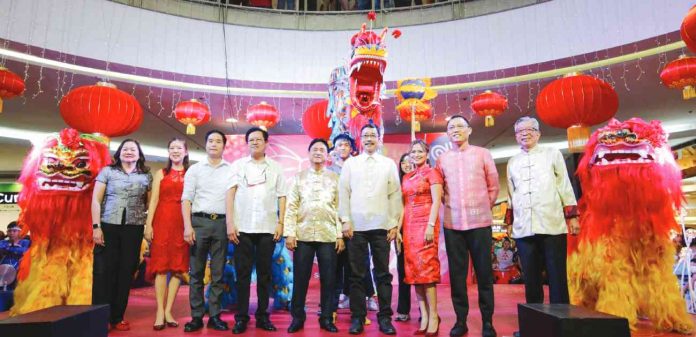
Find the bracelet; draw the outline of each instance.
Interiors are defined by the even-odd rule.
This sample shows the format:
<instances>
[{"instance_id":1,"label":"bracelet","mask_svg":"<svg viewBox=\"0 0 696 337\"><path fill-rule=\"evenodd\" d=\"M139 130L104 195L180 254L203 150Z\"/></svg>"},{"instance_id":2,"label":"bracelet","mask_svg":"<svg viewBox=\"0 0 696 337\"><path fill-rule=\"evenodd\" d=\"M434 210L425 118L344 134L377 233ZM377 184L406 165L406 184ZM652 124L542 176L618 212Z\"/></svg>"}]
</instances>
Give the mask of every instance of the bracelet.
<instances>
[{"instance_id":1,"label":"bracelet","mask_svg":"<svg viewBox=\"0 0 696 337\"><path fill-rule=\"evenodd\" d=\"M431 222L429 222L428 225L430 227L435 227L435 223Z\"/></svg>"}]
</instances>

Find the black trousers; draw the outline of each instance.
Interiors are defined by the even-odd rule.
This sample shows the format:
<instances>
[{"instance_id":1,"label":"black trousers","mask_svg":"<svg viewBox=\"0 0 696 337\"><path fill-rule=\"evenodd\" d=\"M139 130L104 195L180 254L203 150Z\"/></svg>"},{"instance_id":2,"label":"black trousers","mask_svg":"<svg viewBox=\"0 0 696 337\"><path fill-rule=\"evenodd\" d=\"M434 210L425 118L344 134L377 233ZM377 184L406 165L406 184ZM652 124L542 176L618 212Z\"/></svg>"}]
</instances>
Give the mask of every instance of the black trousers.
<instances>
[{"instance_id":1,"label":"black trousers","mask_svg":"<svg viewBox=\"0 0 696 337\"><path fill-rule=\"evenodd\" d=\"M293 318L304 322L306 318L305 305L307 292L312 273L312 267L315 254L317 257L319 266L320 282L320 290L321 318L325 318L330 319L335 310L334 301L335 274L337 255L334 242L310 242L298 241L293 256L293 262L294 268L293 273L294 281L291 304L291 313Z\"/></svg>"},{"instance_id":2,"label":"black trousers","mask_svg":"<svg viewBox=\"0 0 696 337\"><path fill-rule=\"evenodd\" d=\"M537 234L525 238L515 239L524 277L526 303L543 303L544 298L542 272L544 265L548 275L550 303L554 303L565 304L569 303L569 294L567 280L566 264L567 258L567 234L553 235L547 235Z\"/></svg>"},{"instance_id":3,"label":"black trousers","mask_svg":"<svg viewBox=\"0 0 696 337\"><path fill-rule=\"evenodd\" d=\"M261 233L240 233L239 238L239 243L236 248L234 254L235 265L237 269L237 279L238 311L235 317L235 321L248 321L251 275L253 264L256 263L257 281L257 295L258 301L255 316L257 321L268 319L269 293L271 285L271 275L272 257L276 242L273 239L273 234Z\"/></svg>"},{"instance_id":4,"label":"black trousers","mask_svg":"<svg viewBox=\"0 0 696 337\"><path fill-rule=\"evenodd\" d=\"M336 281L334 301L334 307L337 307L340 294L350 295L350 275L351 275L349 259L350 252L346 249L337 256ZM364 284L366 297L372 297L375 293L373 278L374 270L370 270L370 254L365 254L365 260L366 270L370 271L366 273L363 280ZM347 248L349 240L344 238L344 241Z\"/></svg>"},{"instance_id":5,"label":"black trousers","mask_svg":"<svg viewBox=\"0 0 696 337\"><path fill-rule=\"evenodd\" d=\"M93 304L110 304L110 323L117 324L123 320L128 302L130 287L139 262L139 256L143 237L144 225L118 225L103 223L102 228L105 246L96 245L94 249L93 280L92 294L93 298Z\"/></svg>"},{"instance_id":6,"label":"black trousers","mask_svg":"<svg viewBox=\"0 0 696 337\"><path fill-rule=\"evenodd\" d=\"M397 261L398 283L398 303L396 312L399 314L409 314L411 307L411 285L404 282L405 275L405 271L403 249L402 249L401 253L397 254Z\"/></svg>"},{"instance_id":7,"label":"black trousers","mask_svg":"<svg viewBox=\"0 0 696 337\"><path fill-rule=\"evenodd\" d=\"M391 308L392 286L392 275L389 271L389 256L390 248L386 238L387 234L387 230L371 230L369 231L355 231L353 237L348 244L351 273L350 282L351 286L350 297L350 306L352 318L364 320L367 312L366 307L366 291L363 279L366 273L369 273L369 269L364 262L369 250L372 250L372 259L375 270L375 277L379 306L378 319L391 319L393 312Z\"/></svg>"},{"instance_id":8,"label":"black trousers","mask_svg":"<svg viewBox=\"0 0 696 337\"><path fill-rule=\"evenodd\" d=\"M209 253L210 255L211 286L208 300L209 312L210 317L219 315L221 311L221 298L225 285L223 278L224 264L225 266L228 241L225 220L220 218L214 220L204 217L192 216L192 226L194 230L196 240L190 249L190 281L189 296L192 318L202 318L205 313L204 285L203 281Z\"/></svg>"},{"instance_id":9,"label":"black trousers","mask_svg":"<svg viewBox=\"0 0 696 337\"><path fill-rule=\"evenodd\" d=\"M471 258L476 276L479 295L479 305L483 321L492 322L494 307L493 277L491 251L492 243L492 232L491 227L485 227L465 231L444 229L446 247L450 272L451 296L456 316L458 322L466 322L469 310L466 279L469 267L469 255Z\"/></svg>"}]
</instances>

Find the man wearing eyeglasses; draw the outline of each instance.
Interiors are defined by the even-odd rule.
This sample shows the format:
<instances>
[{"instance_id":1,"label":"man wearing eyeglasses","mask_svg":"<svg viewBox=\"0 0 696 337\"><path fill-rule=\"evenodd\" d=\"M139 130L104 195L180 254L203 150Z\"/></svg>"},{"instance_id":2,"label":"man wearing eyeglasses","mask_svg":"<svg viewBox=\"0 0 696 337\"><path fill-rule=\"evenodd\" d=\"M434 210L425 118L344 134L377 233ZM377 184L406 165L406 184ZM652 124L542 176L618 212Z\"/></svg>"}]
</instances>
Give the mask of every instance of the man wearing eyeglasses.
<instances>
[{"instance_id":1,"label":"man wearing eyeglasses","mask_svg":"<svg viewBox=\"0 0 696 337\"><path fill-rule=\"evenodd\" d=\"M456 323L450 331L450 336L457 337L462 336L468 332L467 318L469 309L466 280L469 267L469 255L472 261L477 280L479 303L482 319L482 337L495 337L496 333L492 321L494 309L493 277L491 252L492 240L492 208L496 201L499 191L498 173L491 155L487 149L469 144L469 140L472 130L468 120L459 114L450 118L447 123L447 134L452 145L452 149L442 154L437 160L436 171L444 182L444 216L443 220L446 249L448 258L452 301L456 316Z\"/></svg>"},{"instance_id":2,"label":"man wearing eyeglasses","mask_svg":"<svg viewBox=\"0 0 696 337\"><path fill-rule=\"evenodd\" d=\"M580 229L578 219L577 204L562 154L557 149L538 146L540 136L538 120L526 116L517 120L514 126L516 140L522 151L510 159L507 166L507 179L509 207L506 213L505 223L509 226L508 230L516 241L524 275L526 303L543 303L544 299L542 270L546 270L548 274L550 303L569 303L566 267L567 233L577 235Z\"/></svg>"},{"instance_id":3,"label":"man wearing eyeglasses","mask_svg":"<svg viewBox=\"0 0 696 337\"><path fill-rule=\"evenodd\" d=\"M256 327L268 331L275 331L276 327L270 322L268 310L271 276L272 256L276 242L282 238L286 196L285 182L280 164L264 155L268 140L268 131L254 126L246 132L245 139L249 149L249 156L236 160L232 165L234 172L233 186L228 190L227 197L229 201L227 213L234 216L227 218L227 236L236 246L234 257L237 274L238 311L235 317L235 324L232 330L233 334L240 334L247 330L250 292L251 272L254 261L256 261L258 306L255 314Z\"/></svg>"},{"instance_id":4,"label":"man wearing eyeglasses","mask_svg":"<svg viewBox=\"0 0 696 337\"><path fill-rule=\"evenodd\" d=\"M358 156L350 158L344 164L339 181L339 215L342 222L343 236L348 239L349 261L351 268L350 282L351 286L350 295L351 323L349 334L359 334L363 332L366 312L365 288L363 279L369 268L364 263L369 248L372 252L379 306L377 315L380 332L393 336L396 332L391 320L393 313L391 307L392 285L392 275L389 271L389 242L396 238L398 221L403 210L400 185L396 165L392 160L377 153L379 142L379 129L373 124L366 124L361 130L361 141L364 151Z\"/></svg>"}]
</instances>

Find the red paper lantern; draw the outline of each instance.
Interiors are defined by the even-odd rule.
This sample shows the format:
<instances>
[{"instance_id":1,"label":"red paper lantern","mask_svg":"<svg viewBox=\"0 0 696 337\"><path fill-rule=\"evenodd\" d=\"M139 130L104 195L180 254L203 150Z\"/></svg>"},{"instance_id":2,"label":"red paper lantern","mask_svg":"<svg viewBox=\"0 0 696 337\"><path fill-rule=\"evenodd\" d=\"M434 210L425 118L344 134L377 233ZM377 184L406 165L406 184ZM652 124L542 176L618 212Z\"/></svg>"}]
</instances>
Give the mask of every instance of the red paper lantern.
<instances>
[{"instance_id":1,"label":"red paper lantern","mask_svg":"<svg viewBox=\"0 0 696 337\"><path fill-rule=\"evenodd\" d=\"M328 100L324 99L313 104L303 113L302 120L302 126L308 136L312 138L320 138L328 140L333 130L329 126L330 118L326 113L328 105Z\"/></svg>"},{"instance_id":2,"label":"red paper lantern","mask_svg":"<svg viewBox=\"0 0 696 337\"><path fill-rule=\"evenodd\" d=\"M174 109L175 117L181 124L187 125L186 134L191 135L195 134L195 127L206 123L211 119L211 113L209 107L205 104L195 99L179 102Z\"/></svg>"},{"instance_id":3,"label":"red paper lantern","mask_svg":"<svg viewBox=\"0 0 696 337\"><path fill-rule=\"evenodd\" d=\"M248 122L251 124L266 130L275 126L279 122L280 118L280 114L275 107L265 102L261 102L261 103L248 107L246 117Z\"/></svg>"},{"instance_id":4,"label":"red paper lantern","mask_svg":"<svg viewBox=\"0 0 696 337\"><path fill-rule=\"evenodd\" d=\"M142 109L135 97L119 89L113 84L106 82L99 82L95 85L79 87L70 91L60 102L59 109L62 117L69 126L83 133L100 133L110 137L124 136L137 130L141 124L143 119Z\"/></svg>"},{"instance_id":5,"label":"red paper lantern","mask_svg":"<svg viewBox=\"0 0 696 337\"><path fill-rule=\"evenodd\" d=\"M503 113L508 107L508 101L506 97L490 90L486 90L485 92L474 96L471 103L471 109L479 115L485 117L485 127L490 127L494 126L494 117L496 117Z\"/></svg>"},{"instance_id":6,"label":"red paper lantern","mask_svg":"<svg viewBox=\"0 0 696 337\"><path fill-rule=\"evenodd\" d=\"M688 57L682 54L678 59L668 63L660 74L660 77L664 85L670 88L683 89L683 97L685 100L693 98L696 98L696 57Z\"/></svg>"},{"instance_id":7,"label":"red paper lantern","mask_svg":"<svg viewBox=\"0 0 696 337\"><path fill-rule=\"evenodd\" d=\"M20 95L24 92L25 88L25 84L22 78L17 75L6 68L0 66L0 112L2 112L3 104L3 99L9 99Z\"/></svg>"},{"instance_id":8,"label":"red paper lantern","mask_svg":"<svg viewBox=\"0 0 696 337\"><path fill-rule=\"evenodd\" d=\"M692 52L696 53L696 5L689 10L682 23L680 30L681 37L687 46Z\"/></svg>"},{"instance_id":9,"label":"red paper lantern","mask_svg":"<svg viewBox=\"0 0 696 337\"><path fill-rule=\"evenodd\" d=\"M612 87L607 83L594 77L577 73L571 73L562 78L555 80L542 89L536 100L537 115L547 124L554 127L567 129L570 152L577 153L582 152L590 134L589 126L595 125L606 121L613 117L618 109L618 96Z\"/></svg>"}]
</instances>

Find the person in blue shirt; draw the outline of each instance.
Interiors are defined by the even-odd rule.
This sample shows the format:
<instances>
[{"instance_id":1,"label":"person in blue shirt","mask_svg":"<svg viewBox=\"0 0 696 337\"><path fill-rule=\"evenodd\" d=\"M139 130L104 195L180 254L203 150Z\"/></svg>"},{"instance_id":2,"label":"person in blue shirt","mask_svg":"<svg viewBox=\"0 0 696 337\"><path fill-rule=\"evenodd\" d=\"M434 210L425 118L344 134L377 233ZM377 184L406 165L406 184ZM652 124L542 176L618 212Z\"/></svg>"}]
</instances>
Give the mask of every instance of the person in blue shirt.
<instances>
[{"instance_id":1,"label":"person in blue shirt","mask_svg":"<svg viewBox=\"0 0 696 337\"><path fill-rule=\"evenodd\" d=\"M30 246L30 241L25 239L21 239L20 236L21 229L18 225L16 221L12 221L7 228L7 238L1 241L0 242L0 264L6 264L11 266L15 269L18 269L21 259ZM9 286L14 289L15 282Z\"/></svg>"}]
</instances>

